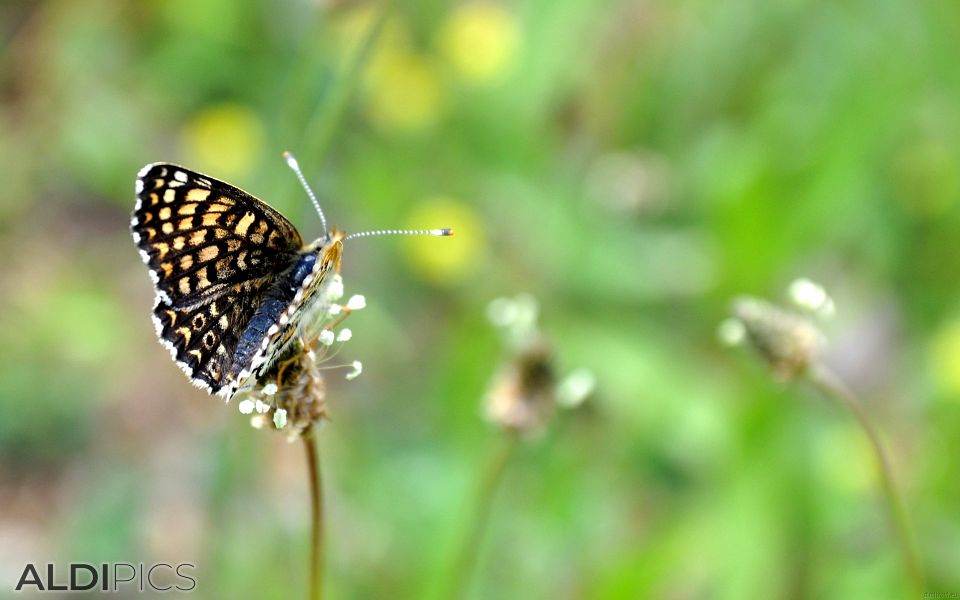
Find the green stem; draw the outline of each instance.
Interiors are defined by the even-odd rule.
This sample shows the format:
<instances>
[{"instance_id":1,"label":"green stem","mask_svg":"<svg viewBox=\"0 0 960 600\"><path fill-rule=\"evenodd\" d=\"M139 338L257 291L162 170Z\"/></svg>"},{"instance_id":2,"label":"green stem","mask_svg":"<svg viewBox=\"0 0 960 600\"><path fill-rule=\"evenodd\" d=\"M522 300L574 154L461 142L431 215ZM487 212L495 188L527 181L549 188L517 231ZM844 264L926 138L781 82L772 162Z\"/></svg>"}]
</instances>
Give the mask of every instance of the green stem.
<instances>
[{"instance_id":1,"label":"green stem","mask_svg":"<svg viewBox=\"0 0 960 600\"><path fill-rule=\"evenodd\" d=\"M392 6L391 0L383 0L378 14L373 21L356 51L349 61L329 94L324 96L304 130L305 158L309 161L320 162L328 151L351 98L361 79L362 74L383 29Z\"/></svg>"},{"instance_id":2,"label":"green stem","mask_svg":"<svg viewBox=\"0 0 960 600\"><path fill-rule=\"evenodd\" d=\"M473 511L468 519L464 536L461 541L447 581L446 592L441 598L447 599L466 597L469 585L478 558L484 530L490 514L497 489L519 438L515 434L507 432L500 436L490 453L478 484Z\"/></svg>"},{"instance_id":3,"label":"green stem","mask_svg":"<svg viewBox=\"0 0 960 600\"><path fill-rule=\"evenodd\" d=\"M853 415L869 440L879 471L883 493L892 519L895 536L907 574L914 586L918 597L922 594L924 587L924 578L911 533L909 522L901 494L895 482L890 462L879 434L868 417L854 393L848 388L840 378L823 365L815 364L809 369L808 376L811 382L825 395Z\"/></svg>"},{"instance_id":4,"label":"green stem","mask_svg":"<svg viewBox=\"0 0 960 600\"><path fill-rule=\"evenodd\" d=\"M323 596L324 568L324 551L323 492L319 453L314 427L309 427L302 434L308 464L311 512L311 541L310 548L308 600L321 600Z\"/></svg>"}]
</instances>

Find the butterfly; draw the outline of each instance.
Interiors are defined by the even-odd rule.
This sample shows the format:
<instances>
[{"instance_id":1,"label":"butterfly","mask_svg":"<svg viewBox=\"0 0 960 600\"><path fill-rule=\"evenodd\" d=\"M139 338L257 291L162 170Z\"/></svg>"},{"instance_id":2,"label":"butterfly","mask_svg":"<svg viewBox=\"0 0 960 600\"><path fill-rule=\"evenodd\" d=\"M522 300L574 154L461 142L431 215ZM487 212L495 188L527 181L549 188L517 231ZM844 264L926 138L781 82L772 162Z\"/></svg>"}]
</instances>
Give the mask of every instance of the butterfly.
<instances>
[{"instance_id":1,"label":"butterfly","mask_svg":"<svg viewBox=\"0 0 960 600\"><path fill-rule=\"evenodd\" d=\"M285 156L317 210L325 233L308 245L291 222L265 202L225 182L170 163L149 163L136 175L136 204L130 221L133 238L157 291L152 316L158 339L193 384L228 400L240 389L254 384L273 364L287 343L303 330L310 319L311 308L319 303L323 290L339 272L344 241L357 237L385 234L453 235L450 229L414 230L378 230L347 235L336 228L328 229L324 214L293 156L285 152Z\"/></svg>"}]
</instances>

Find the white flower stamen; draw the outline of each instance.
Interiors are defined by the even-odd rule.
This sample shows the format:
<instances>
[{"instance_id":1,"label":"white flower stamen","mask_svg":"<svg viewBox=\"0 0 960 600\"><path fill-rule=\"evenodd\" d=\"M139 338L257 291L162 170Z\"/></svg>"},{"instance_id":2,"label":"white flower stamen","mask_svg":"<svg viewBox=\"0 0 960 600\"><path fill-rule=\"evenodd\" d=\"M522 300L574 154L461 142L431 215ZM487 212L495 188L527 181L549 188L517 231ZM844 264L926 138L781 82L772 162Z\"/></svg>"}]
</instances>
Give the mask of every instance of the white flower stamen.
<instances>
[{"instance_id":1,"label":"white flower stamen","mask_svg":"<svg viewBox=\"0 0 960 600\"><path fill-rule=\"evenodd\" d=\"M345 378L348 380L352 380L359 376L362 372L362 363L359 361L352 361L352 371L346 374Z\"/></svg>"}]
</instances>

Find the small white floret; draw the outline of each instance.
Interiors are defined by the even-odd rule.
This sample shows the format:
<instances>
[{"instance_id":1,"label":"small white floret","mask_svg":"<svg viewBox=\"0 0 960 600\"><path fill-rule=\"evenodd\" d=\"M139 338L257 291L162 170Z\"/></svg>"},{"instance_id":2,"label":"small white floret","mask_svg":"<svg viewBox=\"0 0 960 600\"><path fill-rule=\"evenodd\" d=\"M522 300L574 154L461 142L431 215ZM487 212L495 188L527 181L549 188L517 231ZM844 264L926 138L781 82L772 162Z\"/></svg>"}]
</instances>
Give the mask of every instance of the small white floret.
<instances>
[{"instance_id":1,"label":"small white floret","mask_svg":"<svg viewBox=\"0 0 960 600\"><path fill-rule=\"evenodd\" d=\"M277 393L278 387L275 383L271 382L267 384L263 387L262 393L268 396L271 396Z\"/></svg>"},{"instance_id":2,"label":"small white floret","mask_svg":"<svg viewBox=\"0 0 960 600\"><path fill-rule=\"evenodd\" d=\"M328 310L329 314L333 316L338 315L342 312L343 308L340 304L331 304Z\"/></svg>"},{"instance_id":3,"label":"small white floret","mask_svg":"<svg viewBox=\"0 0 960 600\"><path fill-rule=\"evenodd\" d=\"M365 297L362 295L352 295L348 301L347 306L350 310L359 310L365 308L366 304Z\"/></svg>"},{"instance_id":4,"label":"small white floret","mask_svg":"<svg viewBox=\"0 0 960 600\"><path fill-rule=\"evenodd\" d=\"M492 300L487 307L487 316L489 321L494 325L498 327L507 327L513 323L516 317L517 310L515 302L509 298L502 297Z\"/></svg>"},{"instance_id":5,"label":"small white floret","mask_svg":"<svg viewBox=\"0 0 960 600\"><path fill-rule=\"evenodd\" d=\"M792 282L789 287L789 295L792 302L800 308L812 312L824 312L828 313L832 312L833 303L823 286L805 278L801 278Z\"/></svg>"},{"instance_id":6,"label":"small white floret","mask_svg":"<svg viewBox=\"0 0 960 600\"><path fill-rule=\"evenodd\" d=\"M266 413L270 409L269 405L265 403L258 399L255 403L255 409L257 413L262 414Z\"/></svg>"},{"instance_id":7,"label":"small white floret","mask_svg":"<svg viewBox=\"0 0 960 600\"><path fill-rule=\"evenodd\" d=\"M331 278L326 290L325 295L328 301L332 302L340 299L344 294L344 288L342 279L340 275L335 273Z\"/></svg>"},{"instance_id":8,"label":"small white floret","mask_svg":"<svg viewBox=\"0 0 960 600\"><path fill-rule=\"evenodd\" d=\"M344 342L349 341L352 337L352 331L348 328L344 328L337 334L336 341L340 342Z\"/></svg>"},{"instance_id":9,"label":"small white floret","mask_svg":"<svg viewBox=\"0 0 960 600\"><path fill-rule=\"evenodd\" d=\"M273 420L274 424L277 429L283 429L287 422L287 411L284 409L277 409L273 416Z\"/></svg>"},{"instance_id":10,"label":"small white floret","mask_svg":"<svg viewBox=\"0 0 960 600\"><path fill-rule=\"evenodd\" d=\"M255 403L252 399L248 399L241 401L238 405L239 411L243 414L252 414L255 408Z\"/></svg>"},{"instance_id":11,"label":"small white floret","mask_svg":"<svg viewBox=\"0 0 960 600\"><path fill-rule=\"evenodd\" d=\"M592 371L583 367L574 371L561 381L557 389L557 401L559 405L568 408L572 408L580 405L594 391L596 384L596 379Z\"/></svg>"},{"instance_id":12,"label":"small white floret","mask_svg":"<svg viewBox=\"0 0 960 600\"><path fill-rule=\"evenodd\" d=\"M318 337L318 341L322 344L326 346L330 346L334 343L335 339L335 334L330 330L323 330Z\"/></svg>"},{"instance_id":13,"label":"small white floret","mask_svg":"<svg viewBox=\"0 0 960 600\"><path fill-rule=\"evenodd\" d=\"M746 327L740 319L731 317L726 319L720 323L717 331L717 335L721 343L731 347L739 345L743 342L746 336Z\"/></svg>"}]
</instances>

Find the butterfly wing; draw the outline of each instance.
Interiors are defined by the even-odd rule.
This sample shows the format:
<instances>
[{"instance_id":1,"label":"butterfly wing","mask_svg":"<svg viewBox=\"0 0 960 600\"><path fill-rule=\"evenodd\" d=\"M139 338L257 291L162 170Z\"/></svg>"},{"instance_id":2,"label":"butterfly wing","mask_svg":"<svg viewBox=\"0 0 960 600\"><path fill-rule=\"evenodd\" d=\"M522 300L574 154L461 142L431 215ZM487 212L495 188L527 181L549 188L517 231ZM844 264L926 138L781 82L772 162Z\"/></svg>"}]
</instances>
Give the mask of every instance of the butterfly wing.
<instances>
[{"instance_id":1,"label":"butterfly wing","mask_svg":"<svg viewBox=\"0 0 960 600\"><path fill-rule=\"evenodd\" d=\"M153 311L153 321L161 344L168 349L175 362L185 372L192 383L213 393L222 394L231 389L230 371L233 359L233 353L242 329L241 324L248 320L260 303L264 284L258 282L253 286L249 286L250 292L242 295L225 295L206 304L187 308L175 308L166 304L158 298Z\"/></svg>"},{"instance_id":2,"label":"butterfly wing","mask_svg":"<svg viewBox=\"0 0 960 600\"><path fill-rule=\"evenodd\" d=\"M227 390L232 358L239 336L260 304L266 290L277 275L293 265L304 242L295 227L279 213L261 201L233 186L176 165L159 163L146 166L140 172L136 181L137 203L131 221L133 237L150 272L157 292L154 320L160 340L194 384L216 393Z\"/></svg>"}]
</instances>

